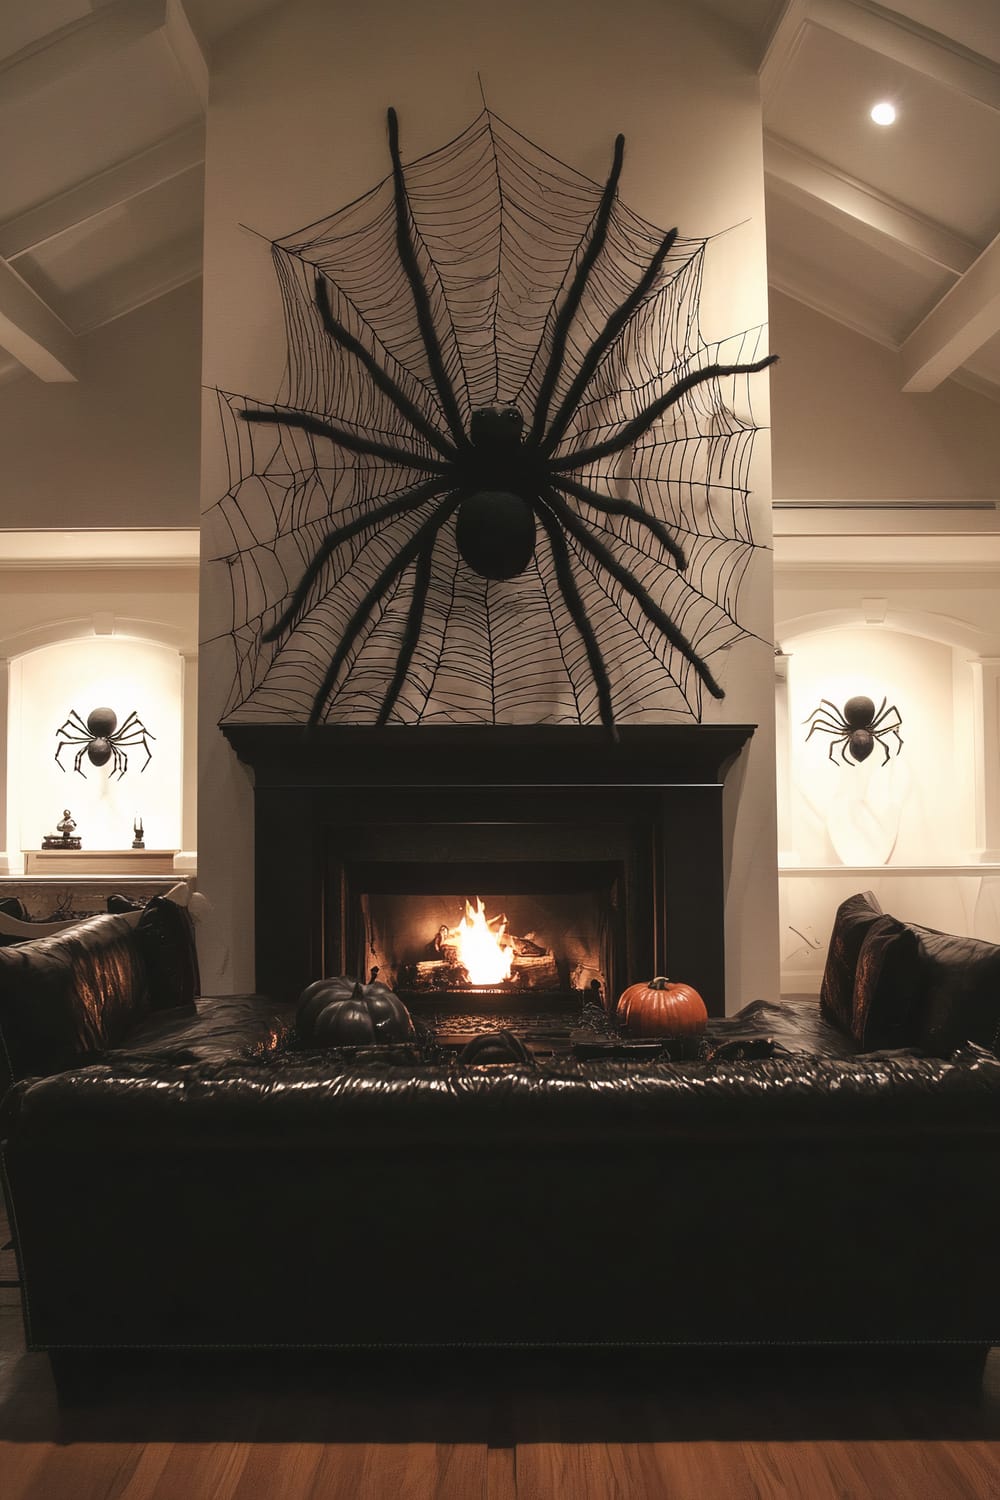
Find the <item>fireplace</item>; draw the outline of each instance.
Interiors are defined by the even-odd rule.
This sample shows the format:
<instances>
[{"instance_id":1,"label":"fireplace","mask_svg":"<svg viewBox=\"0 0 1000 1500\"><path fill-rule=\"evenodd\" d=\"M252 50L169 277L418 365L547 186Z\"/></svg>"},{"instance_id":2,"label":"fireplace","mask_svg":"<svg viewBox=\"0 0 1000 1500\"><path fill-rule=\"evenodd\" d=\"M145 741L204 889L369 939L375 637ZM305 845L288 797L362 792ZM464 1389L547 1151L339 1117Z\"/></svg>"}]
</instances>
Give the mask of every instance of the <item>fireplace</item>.
<instances>
[{"instance_id":1,"label":"fireplace","mask_svg":"<svg viewBox=\"0 0 1000 1500\"><path fill-rule=\"evenodd\" d=\"M625 726L614 744L602 730L576 726L323 726L310 732L286 725L228 724L223 730L254 778L257 988L277 1000L293 1000L307 983L323 974L350 973L368 978L374 968L415 1006L572 1008L587 999L614 1000L627 983L662 972L694 984L713 1015L725 1013L723 780L752 733L752 726ZM511 961L509 974L476 979L458 955L460 928L477 924L493 933Z\"/></svg>"}]
</instances>

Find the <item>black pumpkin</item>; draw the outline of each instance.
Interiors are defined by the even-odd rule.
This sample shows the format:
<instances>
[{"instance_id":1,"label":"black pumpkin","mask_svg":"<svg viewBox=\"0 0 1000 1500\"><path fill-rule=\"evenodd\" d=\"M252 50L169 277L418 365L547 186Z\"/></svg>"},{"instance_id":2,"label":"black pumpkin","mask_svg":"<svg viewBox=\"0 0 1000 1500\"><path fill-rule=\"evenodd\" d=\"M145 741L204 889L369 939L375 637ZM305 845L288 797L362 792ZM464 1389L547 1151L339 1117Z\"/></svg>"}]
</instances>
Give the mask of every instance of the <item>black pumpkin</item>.
<instances>
[{"instance_id":1,"label":"black pumpkin","mask_svg":"<svg viewBox=\"0 0 1000 1500\"><path fill-rule=\"evenodd\" d=\"M348 976L335 976L313 982L301 993L296 1014L296 1030L302 1042L320 1045L369 1045L380 1042L396 1042L411 1039L415 1033L412 1018L400 999L386 986L377 981L365 984Z\"/></svg>"}]
</instances>

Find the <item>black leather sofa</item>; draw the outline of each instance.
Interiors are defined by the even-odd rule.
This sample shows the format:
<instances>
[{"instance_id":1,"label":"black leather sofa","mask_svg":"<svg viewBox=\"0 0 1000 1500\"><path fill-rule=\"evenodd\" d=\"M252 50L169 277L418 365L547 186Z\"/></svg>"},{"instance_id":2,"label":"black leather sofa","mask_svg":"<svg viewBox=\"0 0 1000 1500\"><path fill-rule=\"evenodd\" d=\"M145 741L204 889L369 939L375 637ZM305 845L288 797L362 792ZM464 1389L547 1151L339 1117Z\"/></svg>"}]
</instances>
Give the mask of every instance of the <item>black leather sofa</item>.
<instances>
[{"instance_id":1,"label":"black leather sofa","mask_svg":"<svg viewBox=\"0 0 1000 1500\"><path fill-rule=\"evenodd\" d=\"M689 1062L570 1058L485 1066L432 1062L398 1049L319 1053L296 1051L289 1017L257 998L189 1003L185 1017L162 1007L45 1078L24 1078L8 1091L2 1107L2 1166L21 1272L28 1348L48 1350L58 1368L96 1350L471 1345L891 1345L961 1352L976 1366L1000 1336L1000 1292L995 1267L1000 1146L1000 1061L995 1054L1000 989L984 999L997 949L965 946L967 963L912 927L906 937L865 897L838 912L820 1007L756 1003L710 1026L705 1058ZM87 947L121 944L123 934L102 917L88 927ZM890 989L915 959L918 991L904 999ZM0 1027L13 1024L0 971ZM161 937L161 979L177 956ZM903 1014L912 1039L899 1044Z\"/></svg>"}]
</instances>

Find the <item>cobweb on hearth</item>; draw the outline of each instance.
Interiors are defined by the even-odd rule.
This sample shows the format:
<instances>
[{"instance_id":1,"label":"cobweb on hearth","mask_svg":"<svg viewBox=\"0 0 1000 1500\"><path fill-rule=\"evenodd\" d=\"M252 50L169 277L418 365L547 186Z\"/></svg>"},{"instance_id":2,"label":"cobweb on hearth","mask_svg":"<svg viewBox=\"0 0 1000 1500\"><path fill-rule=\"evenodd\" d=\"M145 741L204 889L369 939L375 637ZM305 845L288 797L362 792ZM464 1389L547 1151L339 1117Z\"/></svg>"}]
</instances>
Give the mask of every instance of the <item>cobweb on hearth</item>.
<instances>
[{"instance_id":1,"label":"cobweb on hearth","mask_svg":"<svg viewBox=\"0 0 1000 1500\"><path fill-rule=\"evenodd\" d=\"M236 414L254 397L220 391L217 398L230 475L226 492L205 517L209 583L231 600L230 624L215 641L227 648L233 674L224 719L304 722L355 604L423 518L406 513L339 546L314 584L299 625L280 643L263 643L327 532L414 486L414 470L350 453L298 428L246 424ZM602 187L534 145L486 109L461 136L406 166L406 185L422 271L430 288L435 327L466 426L472 409L500 401L531 407L551 344L554 317L591 230ZM752 538L748 502L755 427L746 376L707 380L690 391L624 454L591 463L574 474L583 485L637 502L668 525L689 557L685 574L665 562L661 544L634 521L575 506L591 530L644 587L706 660L754 631L740 619L745 583L762 550ZM289 338L286 376L271 410L309 413L382 442L430 455L431 450L353 357L326 335L313 291L317 271L326 279L333 314L366 346L431 422L443 425L425 348L395 241L391 175L354 203L271 246ZM586 653L555 579L552 556L542 531L528 571L509 582L484 581L459 559L452 522L437 537L423 629L392 719L398 722L600 722L597 694ZM698 311L707 241L677 239L651 290L596 368L557 452L578 450L610 436L686 373L711 363L749 363L764 354L764 331L757 327L710 345L699 334ZM617 721L702 717L702 683L686 658L648 620L631 596L570 536L566 536L577 584L610 671ZM589 345L650 263L663 233L616 200L607 241L575 318L553 405L567 392ZM374 722L396 662L413 588L412 565L376 607L349 655L323 717L329 722Z\"/></svg>"}]
</instances>

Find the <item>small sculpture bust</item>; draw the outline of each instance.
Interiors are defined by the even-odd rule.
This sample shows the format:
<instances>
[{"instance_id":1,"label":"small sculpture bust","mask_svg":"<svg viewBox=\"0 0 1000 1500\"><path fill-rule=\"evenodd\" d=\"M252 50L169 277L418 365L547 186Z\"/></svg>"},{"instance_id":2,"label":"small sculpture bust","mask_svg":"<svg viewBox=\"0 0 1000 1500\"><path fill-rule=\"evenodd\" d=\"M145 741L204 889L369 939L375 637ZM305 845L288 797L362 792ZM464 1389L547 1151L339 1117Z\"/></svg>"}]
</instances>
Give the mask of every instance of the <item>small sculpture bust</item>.
<instances>
[{"instance_id":1,"label":"small sculpture bust","mask_svg":"<svg viewBox=\"0 0 1000 1500\"><path fill-rule=\"evenodd\" d=\"M68 808L63 810L63 817L56 825L58 831L64 839L69 839L75 830L77 825Z\"/></svg>"}]
</instances>

